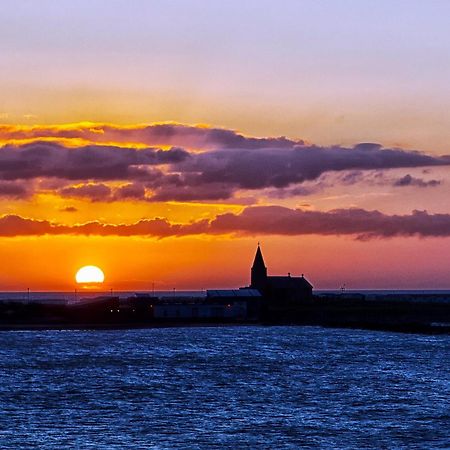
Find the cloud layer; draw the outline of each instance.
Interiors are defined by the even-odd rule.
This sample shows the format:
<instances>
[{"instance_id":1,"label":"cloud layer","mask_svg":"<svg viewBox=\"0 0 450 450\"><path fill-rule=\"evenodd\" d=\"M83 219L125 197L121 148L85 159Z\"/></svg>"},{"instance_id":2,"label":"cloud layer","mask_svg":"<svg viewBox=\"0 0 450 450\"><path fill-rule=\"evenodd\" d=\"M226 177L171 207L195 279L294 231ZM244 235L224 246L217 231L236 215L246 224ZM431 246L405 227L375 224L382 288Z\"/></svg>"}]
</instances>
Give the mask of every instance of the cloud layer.
<instances>
[{"instance_id":1,"label":"cloud layer","mask_svg":"<svg viewBox=\"0 0 450 450\"><path fill-rule=\"evenodd\" d=\"M12 140L41 140L50 138L68 140L72 139L77 141L82 140L92 143L126 143L143 144L149 146L179 146L191 149L208 150L218 148L240 148L245 149L268 148L284 148L305 143L301 140L292 140L285 137L249 137L232 130L221 128L216 128L203 125L190 125L175 123L160 123L145 125L138 125L122 126L107 124L80 123L76 124L57 126L34 126L0 125L0 139L5 141Z\"/></svg>"},{"instance_id":2,"label":"cloud layer","mask_svg":"<svg viewBox=\"0 0 450 450\"><path fill-rule=\"evenodd\" d=\"M374 143L362 143L350 148L338 146L324 147L311 145L281 137L256 138L244 136L231 130L171 124L159 124L142 127L115 127L110 125L61 127L25 127L0 126L0 135L5 139L46 138L50 137L75 139L81 137L90 141L116 141L127 142L134 139L140 143L155 145L177 145L167 149L154 147L137 149L115 145L90 144L67 147L57 142L37 141L18 145L8 144L0 148L0 180L18 183L14 185L0 187L0 196L30 196L30 184L20 192L20 181L56 179L61 181L61 189L57 190L62 196L76 196L99 201L125 200L168 201L226 200L232 198L238 190L281 189L294 188L280 193L280 197L288 195L302 195L301 183L316 180L322 175L329 172L362 171L449 165L450 157L436 156L398 148L384 148ZM434 185L407 175L398 181L398 186L410 185L421 187ZM113 192L108 183L120 181L129 186ZM191 150L201 148L200 152Z\"/></svg>"},{"instance_id":3,"label":"cloud layer","mask_svg":"<svg viewBox=\"0 0 450 450\"><path fill-rule=\"evenodd\" d=\"M271 235L297 236L302 235L345 235L363 239L417 236L424 237L450 237L450 214L430 214L425 211L415 211L406 215L388 215L378 211L369 211L362 209L338 209L325 212L286 208L279 206L263 206L259 207L247 207L239 214L228 213L219 215L210 221L201 220L186 224L172 223L163 218L144 219L132 224L111 224L95 222L69 226L48 221L24 218L16 215L7 215L0 218L0 236L9 237L20 236L59 235L142 236L162 238L173 236L183 236L203 234L233 234L246 236Z\"/></svg>"}]
</instances>

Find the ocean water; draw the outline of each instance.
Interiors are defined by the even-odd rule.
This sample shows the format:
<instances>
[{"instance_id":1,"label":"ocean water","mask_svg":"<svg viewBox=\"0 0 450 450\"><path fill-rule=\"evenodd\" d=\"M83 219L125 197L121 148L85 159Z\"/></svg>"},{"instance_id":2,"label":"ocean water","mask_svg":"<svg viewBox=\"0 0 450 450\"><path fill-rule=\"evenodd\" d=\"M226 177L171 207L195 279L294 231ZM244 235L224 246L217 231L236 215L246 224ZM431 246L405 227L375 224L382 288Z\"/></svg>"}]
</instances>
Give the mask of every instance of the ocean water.
<instances>
[{"instance_id":1,"label":"ocean water","mask_svg":"<svg viewBox=\"0 0 450 450\"><path fill-rule=\"evenodd\" d=\"M450 449L450 336L434 336L306 327L198 327L100 331L48 331L0 332L0 448L155 449L267 448L414 449Z\"/></svg>"}]
</instances>

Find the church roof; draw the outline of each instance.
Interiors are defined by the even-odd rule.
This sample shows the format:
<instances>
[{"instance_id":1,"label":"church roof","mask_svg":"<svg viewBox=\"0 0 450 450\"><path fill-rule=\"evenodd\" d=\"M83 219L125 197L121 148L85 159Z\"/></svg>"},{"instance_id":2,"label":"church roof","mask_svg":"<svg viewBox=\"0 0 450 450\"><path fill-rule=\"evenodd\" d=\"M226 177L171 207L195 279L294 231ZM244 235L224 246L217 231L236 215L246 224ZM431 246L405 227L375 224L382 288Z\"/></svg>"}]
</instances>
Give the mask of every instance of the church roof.
<instances>
[{"instance_id":1,"label":"church roof","mask_svg":"<svg viewBox=\"0 0 450 450\"><path fill-rule=\"evenodd\" d=\"M272 287L281 289L282 288L286 288L298 286L309 287L313 287L304 276L299 277L283 276L268 276L268 284Z\"/></svg>"}]
</instances>

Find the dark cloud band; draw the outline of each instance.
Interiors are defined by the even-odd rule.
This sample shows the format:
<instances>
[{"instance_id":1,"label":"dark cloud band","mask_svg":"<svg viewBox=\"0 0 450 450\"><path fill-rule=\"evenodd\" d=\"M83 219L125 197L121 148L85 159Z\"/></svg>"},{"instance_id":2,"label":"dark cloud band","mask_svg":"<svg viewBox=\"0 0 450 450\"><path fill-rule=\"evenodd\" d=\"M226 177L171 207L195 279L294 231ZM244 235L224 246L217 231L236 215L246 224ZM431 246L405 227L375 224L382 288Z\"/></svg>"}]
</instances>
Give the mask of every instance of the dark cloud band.
<instances>
[{"instance_id":1,"label":"dark cloud band","mask_svg":"<svg viewBox=\"0 0 450 450\"><path fill-rule=\"evenodd\" d=\"M448 165L450 158L436 156L398 148L384 148L374 143L362 143L350 148L338 146L323 147L306 144L303 140L294 140L283 137L249 137L232 130L200 126L167 123L135 126L116 126L108 124L89 124L25 127L5 125L0 126L0 138L4 140L63 139L72 143L70 148L60 143L36 140L22 145L6 145L0 149L0 180L11 184L0 186L0 196L22 198L30 195L44 185L43 180L54 179L61 180L61 189L53 190L63 196L80 197L96 201L133 200L156 201L211 201L232 199L238 190L274 189L272 197L301 195L304 182L317 180L321 175L333 172L361 173L366 171ZM407 175L396 182L394 186L438 186L438 181L425 182ZM113 189L107 183L120 181L129 186L122 189ZM130 142L151 147L140 149L127 147ZM34 188L23 182L40 179ZM160 146L172 146L164 151ZM88 141L88 146L79 144ZM118 145L108 145L111 141Z\"/></svg>"},{"instance_id":2,"label":"dark cloud band","mask_svg":"<svg viewBox=\"0 0 450 450\"><path fill-rule=\"evenodd\" d=\"M205 234L219 235L230 234L245 236L272 235L298 236L303 235L340 235L351 236L361 239L420 236L421 237L450 237L450 214L430 214L425 211L414 211L410 214L402 215L389 215L376 211L369 211L362 209L341 209L329 211L308 211L277 206L263 206L259 207L247 207L239 214L228 213L219 215L211 221L201 220L186 224L173 223L163 218L144 219L132 224L110 224L95 222L77 225L65 225L42 220L29 219L14 215L3 216L0 220L0 237L52 235L140 236L161 238Z\"/></svg>"}]
</instances>

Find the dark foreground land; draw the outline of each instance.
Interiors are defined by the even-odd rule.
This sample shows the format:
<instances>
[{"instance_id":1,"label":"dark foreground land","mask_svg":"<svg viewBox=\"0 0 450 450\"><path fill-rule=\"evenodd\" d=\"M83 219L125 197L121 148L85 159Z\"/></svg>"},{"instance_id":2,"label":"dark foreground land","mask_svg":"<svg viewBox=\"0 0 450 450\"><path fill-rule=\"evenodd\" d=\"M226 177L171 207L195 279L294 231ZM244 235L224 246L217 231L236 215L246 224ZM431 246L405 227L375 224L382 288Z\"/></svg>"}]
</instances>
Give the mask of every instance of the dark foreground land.
<instances>
[{"instance_id":1,"label":"dark foreground land","mask_svg":"<svg viewBox=\"0 0 450 450\"><path fill-rule=\"evenodd\" d=\"M182 298L170 298L146 296L124 298L114 297L103 297L71 303L50 301L0 301L0 330L67 329L116 329L158 327L238 325L246 324L315 326L439 334L450 334L450 303L444 294L428 294L406 295L394 294L371 297L360 294L314 296L310 302L281 304L254 297L244 298L198 298L194 297Z\"/></svg>"}]
</instances>

